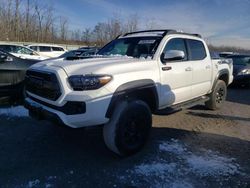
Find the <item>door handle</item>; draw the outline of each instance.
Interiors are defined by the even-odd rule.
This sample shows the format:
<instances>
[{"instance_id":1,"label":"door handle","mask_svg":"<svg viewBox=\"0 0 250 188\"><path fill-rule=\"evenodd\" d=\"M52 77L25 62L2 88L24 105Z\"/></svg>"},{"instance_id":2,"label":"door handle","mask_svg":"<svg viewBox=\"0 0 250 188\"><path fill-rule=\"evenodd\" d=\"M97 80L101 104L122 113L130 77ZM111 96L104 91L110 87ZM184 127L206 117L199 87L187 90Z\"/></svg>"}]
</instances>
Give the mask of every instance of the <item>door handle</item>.
<instances>
[{"instance_id":1,"label":"door handle","mask_svg":"<svg viewBox=\"0 0 250 188\"><path fill-rule=\"evenodd\" d=\"M204 68L209 69L212 67L209 65L208 65Z\"/></svg>"},{"instance_id":2,"label":"door handle","mask_svg":"<svg viewBox=\"0 0 250 188\"><path fill-rule=\"evenodd\" d=\"M173 68L170 66L165 66L167 67L162 67L162 70L165 71L171 70Z\"/></svg>"},{"instance_id":3,"label":"door handle","mask_svg":"<svg viewBox=\"0 0 250 188\"><path fill-rule=\"evenodd\" d=\"M192 71L192 68L190 67L188 67L184 70L187 71Z\"/></svg>"}]
</instances>

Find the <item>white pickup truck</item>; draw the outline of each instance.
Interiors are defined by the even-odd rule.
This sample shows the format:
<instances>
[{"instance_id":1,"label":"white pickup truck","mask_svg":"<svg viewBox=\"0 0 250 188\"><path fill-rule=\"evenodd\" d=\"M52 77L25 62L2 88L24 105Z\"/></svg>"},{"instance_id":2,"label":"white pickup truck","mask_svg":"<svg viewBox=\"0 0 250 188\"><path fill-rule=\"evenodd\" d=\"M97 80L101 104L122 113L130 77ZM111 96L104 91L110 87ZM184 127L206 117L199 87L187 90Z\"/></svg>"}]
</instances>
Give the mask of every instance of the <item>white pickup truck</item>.
<instances>
[{"instance_id":1,"label":"white pickup truck","mask_svg":"<svg viewBox=\"0 0 250 188\"><path fill-rule=\"evenodd\" d=\"M194 104L198 101L204 101L208 108L214 110L221 106L226 97L227 87L233 80L232 71L232 62L224 60L212 60L207 46L200 35L184 33L171 30L146 30L123 35L112 41L102 48L96 56L86 57L84 59L55 61L46 61L33 65L26 73L26 83L27 97L25 101L25 107L29 109L31 115L42 119L55 120L73 128L100 125L104 125L103 130L104 140L109 149L120 155L129 155L141 149L146 142L152 125L152 114L166 114L187 105Z\"/></svg>"}]
</instances>

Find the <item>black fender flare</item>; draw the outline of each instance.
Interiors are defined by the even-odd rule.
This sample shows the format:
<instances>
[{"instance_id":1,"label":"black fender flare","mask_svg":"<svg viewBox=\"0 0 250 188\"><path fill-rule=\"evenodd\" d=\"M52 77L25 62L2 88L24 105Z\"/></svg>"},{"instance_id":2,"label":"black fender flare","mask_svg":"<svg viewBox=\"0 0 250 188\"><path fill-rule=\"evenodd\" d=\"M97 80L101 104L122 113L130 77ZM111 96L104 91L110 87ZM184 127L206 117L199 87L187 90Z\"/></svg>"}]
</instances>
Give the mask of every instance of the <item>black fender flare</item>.
<instances>
[{"instance_id":1,"label":"black fender flare","mask_svg":"<svg viewBox=\"0 0 250 188\"><path fill-rule=\"evenodd\" d=\"M223 69L219 71L216 76L213 84L212 90L214 90L215 87L218 80L219 80L220 76L225 75L227 75L229 79L229 71L227 69ZM228 81L227 80L226 85L228 85Z\"/></svg>"},{"instance_id":2,"label":"black fender flare","mask_svg":"<svg viewBox=\"0 0 250 188\"><path fill-rule=\"evenodd\" d=\"M133 95L140 94L145 91L144 95L148 94L145 92L150 90L150 91L154 96L154 103L156 108L158 108L159 102L159 100L156 85L154 81L150 79L140 79L142 80L138 80L125 83L119 86L113 94L105 116L110 119L112 115L116 104L121 100L129 100L129 96Z\"/></svg>"}]
</instances>

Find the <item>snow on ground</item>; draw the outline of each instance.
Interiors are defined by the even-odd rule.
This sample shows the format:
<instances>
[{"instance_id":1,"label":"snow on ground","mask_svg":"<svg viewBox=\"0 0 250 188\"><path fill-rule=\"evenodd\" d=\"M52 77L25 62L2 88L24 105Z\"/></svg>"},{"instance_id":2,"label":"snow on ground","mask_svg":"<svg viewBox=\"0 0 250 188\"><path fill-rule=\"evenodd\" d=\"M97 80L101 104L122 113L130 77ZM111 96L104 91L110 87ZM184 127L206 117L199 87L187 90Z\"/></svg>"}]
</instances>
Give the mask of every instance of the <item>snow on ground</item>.
<instances>
[{"instance_id":1,"label":"snow on ground","mask_svg":"<svg viewBox=\"0 0 250 188\"><path fill-rule=\"evenodd\" d=\"M36 180L29 181L27 185L27 188L30 188L38 186L40 184L40 180L36 179Z\"/></svg>"},{"instance_id":2,"label":"snow on ground","mask_svg":"<svg viewBox=\"0 0 250 188\"><path fill-rule=\"evenodd\" d=\"M28 112L27 108L26 110L23 106L13 106L15 107L0 108L0 116L2 115L7 116L11 118L12 117L27 117L29 116Z\"/></svg>"},{"instance_id":3,"label":"snow on ground","mask_svg":"<svg viewBox=\"0 0 250 188\"><path fill-rule=\"evenodd\" d=\"M243 170L234 158L230 158L221 154L220 153L202 148L194 148L176 139L172 139L168 141L157 142L156 144L157 148L153 155L149 154L144 157L142 161L135 164L120 168L114 173L110 173L105 170L105 174L109 176L112 179L113 187L119 187L120 185L124 185L124 187L159 187L182 188L205 187L228 187L228 182L230 182L232 177L244 176ZM50 176L46 178L45 182L42 182L38 179L30 181L24 185L29 188L36 187L44 187L48 188L52 187L56 187L57 177L55 176ZM67 173L70 175L76 174L72 169ZM240 185L240 177L238 182L236 177L235 181L236 185ZM72 185L79 182L71 181Z\"/></svg>"},{"instance_id":4,"label":"snow on ground","mask_svg":"<svg viewBox=\"0 0 250 188\"><path fill-rule=\"evenodd\" d=\"M158 176L164 176L164 174L169 173L173 173L176 169L176 164L172 163L168 164L162 163L153 163L151 164L142 164L135 167L134 171L137 175L138 174L145 176L153 176L151 175Z\"/></svg>"},{"instance_id":5,"label":"snow on ground","mask_svg":"<svg viewBox=\"0 0 250 188\"><path fill-rule=\"evenodd\" d=\"M234 163L234 159L232 158L228 158L220 156L217 155L209 152L207 156L192 155L187 157L187 162L189 166L191 171L205 177L208 176L215 176L213 177L221 176L225 176L238 174L240 173L239 169L240 169L239 165L236 163Z\"/></svg>"},{"instance_id":6,"label":"snow on ground","mask_svg":"<svg viewBox=\"0 0 250 188\"><path fill-rule=\"evenodd\" d=\"M201 149L195 152L190 148L180 141L175 139L172 139L169 141L160 142L159 145L158 152L157 150L158 155L152 157L152 159L145 159L146 161L131 168L126 171L125 177L124 174L118 178L125 183L129 182L134 186L139 187L145 185L149 185L149 187L164 187L182 188L196 187L198 183L198 185L204 184L204 178L211 178L218 182L219 184L223 184L223 181L227 181L231 177L238 175L245 175L241 172L241 168L239 164L237 164L234 158L229 158L220 154L220 153L209 150Z\"/></svg>"}]
</instances>

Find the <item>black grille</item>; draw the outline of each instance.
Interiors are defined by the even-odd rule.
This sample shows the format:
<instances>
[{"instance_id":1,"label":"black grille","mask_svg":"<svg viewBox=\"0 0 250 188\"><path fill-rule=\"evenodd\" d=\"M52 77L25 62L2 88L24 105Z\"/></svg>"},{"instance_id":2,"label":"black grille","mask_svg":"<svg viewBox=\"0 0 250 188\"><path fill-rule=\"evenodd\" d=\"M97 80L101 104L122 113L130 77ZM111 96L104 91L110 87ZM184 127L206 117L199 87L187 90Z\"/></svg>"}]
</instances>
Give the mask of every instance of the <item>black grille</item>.
<instances>
[{"instance_id":1,"label":"black grille","mask_svg":"<svg viewBox=\"0 0 250 188\"><path fill-rule=\"evenodd\" d=\"M40 72L41 71L28 70L26 73L25 83L26 85L26 90L31 93L35 94L44 98L46 98L54 101L58 99L61 95L60 86L59 88L59 83L55 74L54 73Z\"/></svg>"}]
</instances>

